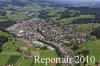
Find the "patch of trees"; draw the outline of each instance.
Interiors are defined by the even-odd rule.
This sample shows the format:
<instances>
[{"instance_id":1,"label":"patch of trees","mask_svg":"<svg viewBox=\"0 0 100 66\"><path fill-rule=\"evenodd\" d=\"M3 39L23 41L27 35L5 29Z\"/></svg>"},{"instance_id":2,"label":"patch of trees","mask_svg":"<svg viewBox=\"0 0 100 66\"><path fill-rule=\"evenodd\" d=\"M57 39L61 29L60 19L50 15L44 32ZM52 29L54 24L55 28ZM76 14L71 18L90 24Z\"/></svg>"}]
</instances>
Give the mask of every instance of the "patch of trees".
<instances>
[{"instance_id":1,"label":"patch of trees","mask_svg":"<svg viewBox=\"0 0 100 66\"><path fill-rule=\"evenodd\" d=\"M81 11L81 13L82 15L87 14L93 14L100 13L100 8L96 8L84 7L65 7L68 8L70 10L76 10Z\"/></svg>"},{"instance_id":2,"label":"patch of trees","mask_svg":"<svg viewBox=\"0 0 100 66\"><path fill-rule=\"evenodd\" d=\"M95 23L95 21L91 18L80 18L75 20L71 23L78 24L84 24L91 23Z\"/></svg>"},{"instance_id":3,"label":"patch of trees","mask_svg":"<svg viewBox=\"0 0 100 66\"><path fill-rule=\"evenodd\" d=\"M66 19L72 18L70 19L72 20L71 23L76 24L81 24L94 23L100 23L100 16L99 12L100 14L100 9L96 8L82 7L69 7L65 8L65 11L63 11L57 12L57 14L50 16L47 14L52 12L49 11L51 10L44 10L39 12L39 16L37 17L44 19L48 19L50 21L53 16L55 18L53 19L55 23L57 20L59 24L60 22L60 20L65 19L68 21L70 21ZM97 10L96 11L96 9L97 9Z\"/></svg>"},{"instance_id":4,"label":"patch of trees","mask_svg":"<svg viewBox=\"0 0 100 66\"><path fill-rule=\"evenodd\" d=\"M75 51L79 49L79 46L77 45L73 45L73 47L71 48L74 52Z\"/></svg>"},{"instance_id":5,"label":"patch of trees","mask_svg":"<svg viewBox=\"0 0 100 66\"><path fill-rule=\"evenodd\" d=\"M65 10L65 11L60 13L61 15L61 20L63 18L67 18L79 16L81 13L80 11L74 10Z\"/></svg>"},{"instance_id":6,"label":"patch of trees","mask_svg":"<svg viewBox=\"0 0 100 66\"><path fill-rule=\"evenodd\" d=\"M40 13L38 17L44 19L49 19L50 17L46 15L50 12L43 10L38 13Z\"/></svg>"},{"instance_id":7,"label":"patch of trees","mask_svg":"<svg viewBox=\"0 0 100 66\"><path fill-rule=\"evenodd\" d=\"M13 21L10 20L6 21L0 22L0 30L3 29L5 29L12 25L16 23L17 22L11 22Z\"/></svg>"},{"instance_id":8,"label":"patch of trees","mask_svg":"<svg viewBox=\"0 0 100 66\"><path fill-rule=\"evenodd\" d=\"M85 57L90 54L90 51L88 50L85 50L77 52L78 55L82 55L81 54Z\"/></svg>"},{"instance_id":9,"label":"patch of trees","mask_svg":"<svg viewBox=\"0 0 100 66\"><path fill-rule=\"evenodd\" d=\"M3 36L0 36L0 53L2 51L2 47L4 43L8 41L8 38Z\"/></svg>"},{"instance_id":10,"label":"patch of trees","mask_svg":"<svg viewBox=\"0 0 100 66\"><path fill-rule=\"evenodd\" d=\"M48 49L47 46L43 46L45 47L40 47L41 50L47 50Z\"/></svg>"},{"instance_id":11,"label":"patch of trees","mask_svg":"<svg viewBox=\"0 0 100 66\"><path fill-rule=\"evenodd\" d=\"M95 22L100 23L100 14L95 14L95 19L94 17L95 21Z\"/></svg>"},{"instance_id":12,"label":"patch of trees","mask_svg":"<svg viewBox=\"0 0 100 66\"><path fill-rule=\"evenodd\" d=\"M89 34L96 36L99 40L100 38L100 27L98 28L97 28L92 32Z\"/></svg>"},{"instance_id":13,"label":"patch of trees","mask_svg":"<svg viewBox=\"0 0 100 66\"><path fill-rule=\"evenodd\" d=\"M5 16L6 14L6 12L2 10L0 10L0 16Z\"/></svg>"}]
</instances>

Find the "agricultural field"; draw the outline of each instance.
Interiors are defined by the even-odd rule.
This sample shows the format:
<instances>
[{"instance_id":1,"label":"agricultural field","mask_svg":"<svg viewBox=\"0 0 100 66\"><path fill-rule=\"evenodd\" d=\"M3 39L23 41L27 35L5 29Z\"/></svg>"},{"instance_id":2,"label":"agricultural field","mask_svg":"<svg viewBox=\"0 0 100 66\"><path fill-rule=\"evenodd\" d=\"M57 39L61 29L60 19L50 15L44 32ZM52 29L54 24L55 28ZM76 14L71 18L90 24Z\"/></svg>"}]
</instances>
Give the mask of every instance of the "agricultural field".
<instances>
[{"instance_id":1,"label":"agricultural field","mask_svg":"<svg viewBox=\"0 0 100 66\"><path fill-rule=\"evenodd\" d=\"M0 22L8 21L9 19L8 18L4 16L0 16Z\"/></svg>"},{"instance_id":2,"label":"agricultural field","mask_svg":"<svg viewBox=\"0 0 100 66\"><path fill-rule=\"evenodd\" d=\"M2 51L0 54L0 65L4 65L3 66L6 64L11 64L13 66L19 66L17 65L24 66L41 66L39 65L43 66L46 65L41 63L41 64L36 63L38 64L34 64L34 57L30 57L24 57L23 53L21 53L17 51L19 47L20 48L25 48L29 50L29 51L33 53L34 56L37 55L35 56L45 57L54 58L59 56L56 54L56 51L50 50L40 50L40 49L33 46L27 47L27 45L23 42L19 40L13 38L13 40L9 40L5 43L3 44ZM8 36L10 35L4 32L0 32L0 35L4 34L2 35L4 36ZM50 62L47 66L51 66ZM1 60L2 59L4 60Z\"/></svg>"},{"instance_id":3,"label":"agricultural field","mask_svg":"<svg viewBox=\"0 0 100 66\"><path fill-rule=\"evenodd\" d=\"M25 15L27 14L21 13L16 13L14 14L6 14L7 17L12 20L12 19L15 20L23 20L29 18Z\"/></svg>"},{"instance_id":4,"label":"agricultural field","mask_svg":"<svg viewBox=\"0 0 100 66\"><path fill-rule=\"evenodd\" d=\"M69 26L76 26L78 28L83 30L85 34L86 33L87 35L91 35L90 34L93 30L94 28L98 28L100 25L99 23L90 23L86 24L72 24Z\"/></svg>"},{"instance_id":5,"label":"agricultural field","mask_svg":"<svg viewBox=\"0 0 100 66\"><path fill-rule=\"evenodd\" d=\"M90 51L88 52L90 53L86 56L90 57L88 59L89 62L88 63L87 62L85 66L91 65L89 66L97 66L96 63L100 63L100 57L99 59L100 55L100 51L99 53L100 47L99 49L100 44L100 40L96 40L94 41L89 41L85 43L84 42L84 46L83 44L80 49L77 51L80 52L86 50ZM96 57L95 58L95 62L93 63L90 62L91 55L92 56ZM81 64L81 66L84 66L84 65L85 64ZM86 59L87 59L87 58L86 57Z\"/></svg>"}]
</instances>

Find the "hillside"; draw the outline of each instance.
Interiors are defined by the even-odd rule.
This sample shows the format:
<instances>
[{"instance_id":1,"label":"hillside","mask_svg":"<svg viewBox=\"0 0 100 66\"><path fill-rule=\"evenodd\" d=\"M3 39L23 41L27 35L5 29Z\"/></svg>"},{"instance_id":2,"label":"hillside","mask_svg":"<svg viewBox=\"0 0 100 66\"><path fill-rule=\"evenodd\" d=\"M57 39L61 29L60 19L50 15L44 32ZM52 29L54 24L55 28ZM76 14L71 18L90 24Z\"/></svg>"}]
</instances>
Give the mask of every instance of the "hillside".
<instances>
[{"instance_id":1,"label":"hillside","mask_svg":"<svg viewBox=\"0 0 100 66\"><path fill-rule=\"evenodd\" d=\"M45 64L43 63L34 63L34 56L40 56L40 58L44 57L53 58L63 58L61 57L67 58L67 56L73 57L77 55L81 58L81 56L83 56L85 60L86 56L89 56L90 61L91 60L91 56L94 56L95 56L96 61L95 61L92 63L87 61L87 60L82 63L74 64L69 63L69 64L64 63L60 64L54 63L48 63L48 65L46 66L64 66L68 65L81 66L96 66L100 64L100 58L99 60L100 52L97 50L100 50L99 48L100 40L100 6L99 1L94 1L88 2L72 0L73 1L57 0L0 0L0 51L1 49L0 56L0 65L3 66L7 65L18 66L45 66ZM94 58L92 57L92 58L93 60Z\"/></svg>"}]
</instances>

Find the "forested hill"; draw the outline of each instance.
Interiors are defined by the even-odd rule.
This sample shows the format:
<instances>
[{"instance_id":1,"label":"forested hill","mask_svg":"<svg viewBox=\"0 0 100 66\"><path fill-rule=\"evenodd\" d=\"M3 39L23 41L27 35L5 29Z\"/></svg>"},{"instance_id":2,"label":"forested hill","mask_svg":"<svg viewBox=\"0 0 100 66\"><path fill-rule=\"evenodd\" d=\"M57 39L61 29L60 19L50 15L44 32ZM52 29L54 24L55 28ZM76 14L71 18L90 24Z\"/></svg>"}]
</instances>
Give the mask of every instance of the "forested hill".
<instances>
[{"instance_id":1,"label":"forested hill","mask_svg":"<svg viewBox=\"0 0 100 66\"><path fill-rule=\"evenodd\" d=\"M9 4L12 5L16 6L20 6L24 7L22 6L32 5L34 3L38 3L38 5L44 6L55 7L59 7L72 6L68 4L66 4L66 5L61 3L49 1L43 0L0 0L0 5L1 7L6 6Z\"/></svg>"},{"instance_id":2,"label":"forested hill","mask_svg":"<svg viewBox=\"0 0 100 66\"><path fill-rule=\"evenodd\" d=\"M52 3L52 6L54 3L54 5L59 7L60 6L65 6L63 7L67 6L72 7L70 6L75 7L91 7L95 8L95 7L99 8L100 6L100 1L89 1L91 2L87 1L83 1L79 0L81 1L68 0L0 0L0 6L5 6L3 5L7 6L5 5L10 4L20 6L24 6L28 4L32 4L34 2L43 2L41 3L45 2L48 3ZM50 4L50 6L51 6L51 5Z\"/></svg>"}]
</instances>

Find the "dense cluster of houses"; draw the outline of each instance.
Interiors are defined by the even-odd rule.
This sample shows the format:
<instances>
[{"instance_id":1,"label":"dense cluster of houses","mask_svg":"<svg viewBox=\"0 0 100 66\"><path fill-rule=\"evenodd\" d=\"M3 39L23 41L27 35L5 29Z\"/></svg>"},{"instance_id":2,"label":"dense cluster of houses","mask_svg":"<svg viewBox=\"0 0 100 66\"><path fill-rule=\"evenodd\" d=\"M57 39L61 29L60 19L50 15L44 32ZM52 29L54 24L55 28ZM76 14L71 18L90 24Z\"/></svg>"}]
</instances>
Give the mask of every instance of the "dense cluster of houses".
<instances>
[{"instance_id":1,"label":"dense cluster of houses","mask_svg":"<svg viewBox=\"0 0 100 66\"><path fill-rule=\"evenodd\" d=\"M66 26L62 26L52 25L46 22L42 19L37 18L33 18L25 21L17 21L17 23L13 25L6 29L9 31L9 32L15 34L17 38L18 38L24 41L28 44L37 46L41 47L42 46L46 46L49 47L47 48L51 50L55 50L54 47L54 46L60 50L64 57L69 56L67 55L71 56L72 54L72 53L71 49L67 47L67 44L75 43L79 44L86 41L86 37L85 39L86 36L82 31L74 27ZM37 41L40 40L46 41L52 45L47 45L44 43Z\"/></svg>"},{"instance_id":2,"label":"dense cluster of houses","mask_svg":"<svg viewBox=\"0 0 100 66\"><path fill-rule=\"evenodd\" d=\"M51 25L47 23L42 19L36 18L34 18L29 20L23 21L17 21L17 24L15 24L8 28L7 30L14 34L19 38L23 38L29 41L29 44L33 43L33 41L36 41L38 39L46 39L46 40L58 42L69 43L73 41L77 43L80 43L86 41L85 36L86 36L82 31L77 29L73 27L67 26L65 26L61 27L63 26Z\"/></svg>"}]
</instances>

